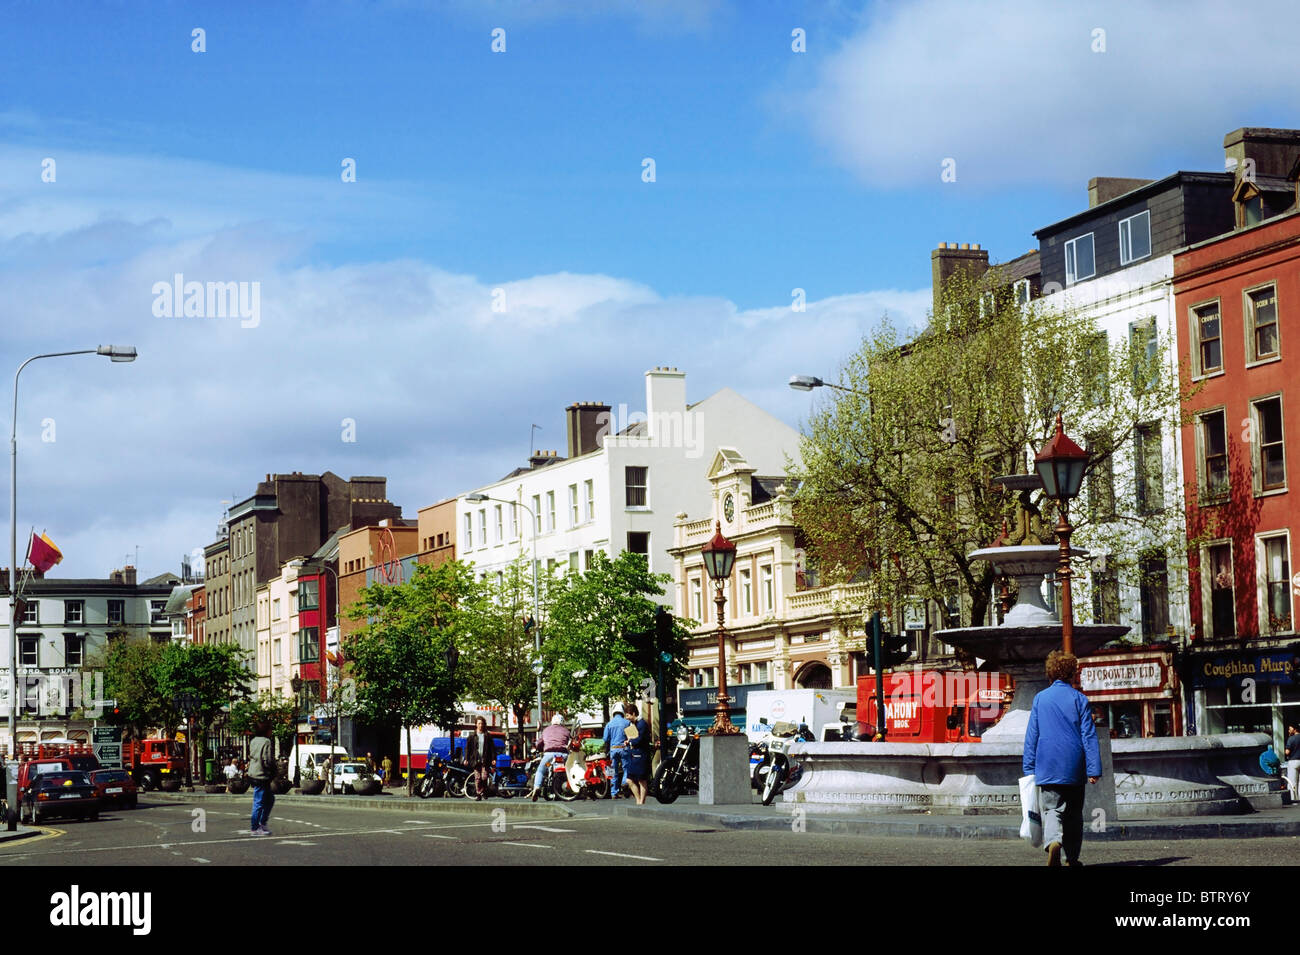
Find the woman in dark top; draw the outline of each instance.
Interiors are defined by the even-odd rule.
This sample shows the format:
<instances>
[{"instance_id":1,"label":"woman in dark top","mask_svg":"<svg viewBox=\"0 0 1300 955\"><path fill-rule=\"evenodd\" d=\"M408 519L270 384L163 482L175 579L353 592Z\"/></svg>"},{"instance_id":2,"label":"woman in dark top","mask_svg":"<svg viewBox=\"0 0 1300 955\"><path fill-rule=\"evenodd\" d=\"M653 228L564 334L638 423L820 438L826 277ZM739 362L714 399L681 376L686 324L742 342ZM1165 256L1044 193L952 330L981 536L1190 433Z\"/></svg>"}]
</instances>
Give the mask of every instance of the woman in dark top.
<instances>
[{"instance_id":1,"label":"woman in dark top","mask_svg":"<svg viewBox=\"0 0 1300 955\"><path fill-rule=\"evenodd\" d=\"M632 732L628 733L629 740L627 776L628 784L638 805L644 804L648 791L648 782L651 774L652 750L651 730L647 720L639 719L637 708L632 703L625 706L625 714L636 730L636 738L632 739Z\"/></svg>"},{"instance_id":2,"label":"woman in dark top","mask_svg":"<svg viewBox=\"0 0 1300 955\"><path fill-rule=\"evenodd\" d=\"M491 774L495 770L496 758L495 742L488 732L485 717L476 717L475 732L466 738L465 759L467 767L473 771L473 778L467 782L472 788L476 800L481 800Z\"/></svg>"}]
</instances>

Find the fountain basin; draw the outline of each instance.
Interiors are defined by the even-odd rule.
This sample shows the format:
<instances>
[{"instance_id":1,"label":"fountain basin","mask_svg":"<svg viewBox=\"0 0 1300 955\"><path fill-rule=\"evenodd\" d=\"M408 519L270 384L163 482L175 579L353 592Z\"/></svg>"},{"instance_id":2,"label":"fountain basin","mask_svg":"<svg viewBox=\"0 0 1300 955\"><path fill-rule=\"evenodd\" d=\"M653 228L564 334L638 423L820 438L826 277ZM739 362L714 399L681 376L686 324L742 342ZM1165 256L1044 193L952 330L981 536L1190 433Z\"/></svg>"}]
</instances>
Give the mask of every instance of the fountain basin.
<instances>
[{"instance_id":1,"label":"fountain basin","mask_svg":"<svg viewBox=\"0 0 1300 955\"><path fill-rule=\"evenodd\" d=\"M861 743L796 743L791 752L804 766L800 780L782 795L787 803L802 804L825 811L978 815L1017 815L1021 812L1018 785L1022 767L1023 740L959 744ZM1259 774L1258 755L1270 741L1265 734L1232 734L1220 736L1109 740L1113 752L1115 815L1120 821L1175 816L1240 814L1282 805L1281 792L1269 792L1269 778ZM1095 807L1104 806L1108 788L1104 782L1086 788L1085 819L1096 820Z\"/></svg>"}]
</instances>

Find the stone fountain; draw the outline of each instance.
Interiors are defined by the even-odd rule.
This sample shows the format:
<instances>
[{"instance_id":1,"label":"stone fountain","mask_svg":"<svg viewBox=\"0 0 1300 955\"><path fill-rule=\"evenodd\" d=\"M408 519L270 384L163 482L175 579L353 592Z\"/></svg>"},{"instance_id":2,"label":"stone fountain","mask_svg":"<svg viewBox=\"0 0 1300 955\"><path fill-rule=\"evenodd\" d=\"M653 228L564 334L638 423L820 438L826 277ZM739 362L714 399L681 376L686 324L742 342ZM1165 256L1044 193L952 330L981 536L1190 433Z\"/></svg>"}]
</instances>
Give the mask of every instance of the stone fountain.
<instances>
[{"instance_id":1,"label":"stone fountain","mask_svg":"<svg viewBox=\"0 0 1300 955\"><path fill-rule=\"evenodd\" d=\"M791 751L802 760L804 771L799 782L784 793L784 800L830 810L1020 815L1019 790L1024 739L1034 696L1048 685L1044 667L1048 653L1061 645L1062 625L1041 600L1042 580L1057 568L1060 550L1054 545L993 546L972 552L972 558L989 561L1017 584L1017 602L998 626L957 628L935 632L938 638L983 660L981 670L1012 674L1017 688L1009 709L980 742L959 744L877 743L816 743L797 745ZM1268 779L1259 774L1257 757L1270 740L1263 733L1218 736L1112 740L1099 736L1104 774L1099 784L1087 787L1085 817L1093 822L1168 816L1241 813L1281 805L1281 794L1269 791ZM1128 626L1075 623L1072 628L1074 653L1084 657L1128 632ZM1083 557L1087 552L1072 548L1072 557Z\"/></svg>"}]
</instances>

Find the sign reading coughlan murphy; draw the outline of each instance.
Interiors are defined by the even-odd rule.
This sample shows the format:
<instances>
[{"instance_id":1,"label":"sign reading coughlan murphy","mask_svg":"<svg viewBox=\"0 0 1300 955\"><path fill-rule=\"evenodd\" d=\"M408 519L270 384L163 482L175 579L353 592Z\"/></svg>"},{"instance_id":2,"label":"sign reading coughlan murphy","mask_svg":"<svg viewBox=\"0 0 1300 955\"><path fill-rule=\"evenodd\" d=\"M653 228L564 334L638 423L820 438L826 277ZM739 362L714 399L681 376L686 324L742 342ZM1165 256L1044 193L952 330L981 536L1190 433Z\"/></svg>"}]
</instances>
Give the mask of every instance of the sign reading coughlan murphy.
<instances>
[{"instance_id":1,"label":"sign reading coughlan murphy","mask_svg":"<svg viewBox=\"0 0 1300 955\"><path fill-rule=\"evenodd\" d=\"M1079 667L1079 677L1081 690L1090 697L1145 692L1159 693L1168 689L1169 677L1168 659L1166 655L1114 660L1095 660L1081 661Z\"/></svg>"},{"instance_id":2,"label":"sign reading coughlan murphy","mask_svg":"<svg viewBox=\"0 0 1300 955\"><path fill-rule=\"evenodd\" d=\"M1215 688L1229 685L1238 686L1246 678L1265 683L1290 683L1289 666L1293 655L1288 651L1275 651L1269 653L1219 654L1194 657L1191 669L1193 687L1199 688Z\"/></svg>"}]
</instances>

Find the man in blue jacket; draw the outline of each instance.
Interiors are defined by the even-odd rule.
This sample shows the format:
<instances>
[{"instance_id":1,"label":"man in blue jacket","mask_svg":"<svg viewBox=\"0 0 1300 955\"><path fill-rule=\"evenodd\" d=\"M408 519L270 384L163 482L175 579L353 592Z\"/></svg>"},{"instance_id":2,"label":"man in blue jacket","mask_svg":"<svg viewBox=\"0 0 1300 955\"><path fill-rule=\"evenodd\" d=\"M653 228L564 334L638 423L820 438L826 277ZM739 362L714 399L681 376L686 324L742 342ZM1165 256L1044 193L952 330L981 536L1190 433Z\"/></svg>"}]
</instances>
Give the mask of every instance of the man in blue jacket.
<instances>
[{"instance_id":1,"label":"man in blue jacket","mask_svg":"<svg viewBox=\"0 0 1300 955\"><path fill-rule=\"evenodd\" d=\"M1046 673L1052 684L1035 696L1024 743L1023 774L1035 776L1039 790L1044 842L1049 866L1060 866L1063 848L1068 865L1078 865L1083 832L1084 779L1095 784L1101 776L1100 752L1089 703L1085 696L1071 685L1077 673L1077 659L1072 654L1057 650L1050 653L1046 662Z\"/></svg>"}]
</instances>

